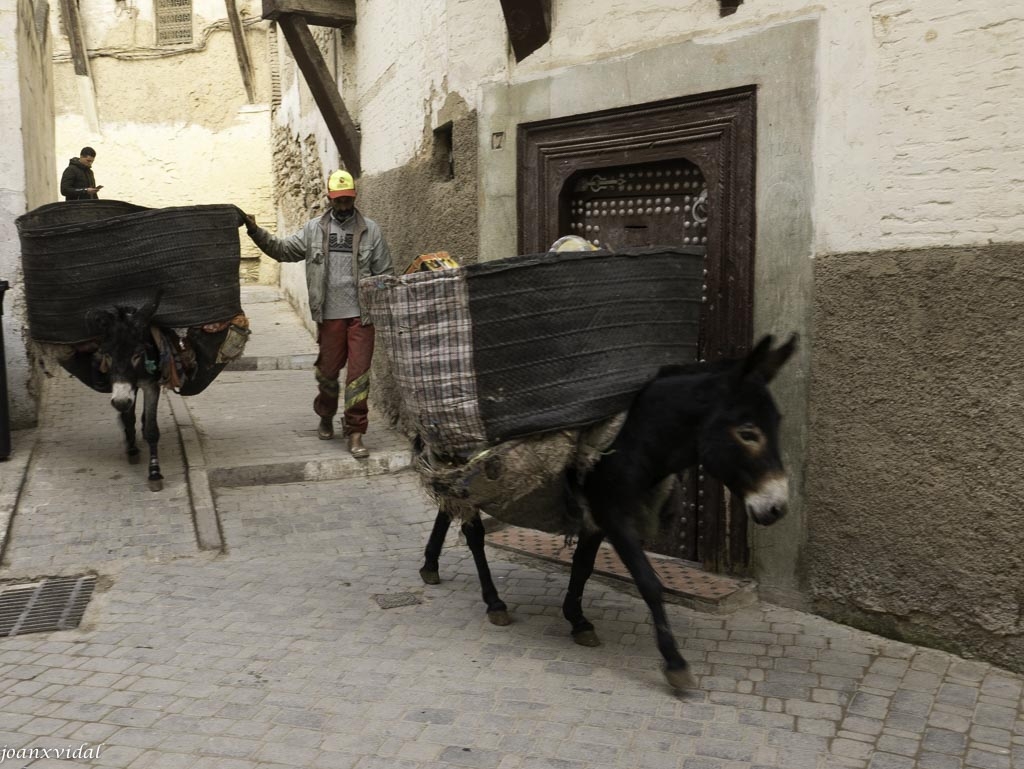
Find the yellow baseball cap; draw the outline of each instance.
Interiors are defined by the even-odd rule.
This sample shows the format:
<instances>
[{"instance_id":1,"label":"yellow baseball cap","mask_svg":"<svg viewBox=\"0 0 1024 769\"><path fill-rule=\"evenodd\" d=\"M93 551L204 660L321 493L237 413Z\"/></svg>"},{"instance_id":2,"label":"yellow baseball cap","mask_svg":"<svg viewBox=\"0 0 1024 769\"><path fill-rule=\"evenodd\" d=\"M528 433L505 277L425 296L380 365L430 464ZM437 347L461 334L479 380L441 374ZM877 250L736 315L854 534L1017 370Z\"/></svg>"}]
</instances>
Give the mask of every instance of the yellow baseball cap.
<instances>
[{"instance_id":1,"label":"yellow baseball cap","mask_svg":"<svg viewBox=\"0 0 1024 769\"><path fill-rule=\"evenodd\" d=\"M356 197L355 185L352 175L343 170L336 170L330 174L327 186L327 194L328 198L348 197Z\"/></svg>"}]
</instances>

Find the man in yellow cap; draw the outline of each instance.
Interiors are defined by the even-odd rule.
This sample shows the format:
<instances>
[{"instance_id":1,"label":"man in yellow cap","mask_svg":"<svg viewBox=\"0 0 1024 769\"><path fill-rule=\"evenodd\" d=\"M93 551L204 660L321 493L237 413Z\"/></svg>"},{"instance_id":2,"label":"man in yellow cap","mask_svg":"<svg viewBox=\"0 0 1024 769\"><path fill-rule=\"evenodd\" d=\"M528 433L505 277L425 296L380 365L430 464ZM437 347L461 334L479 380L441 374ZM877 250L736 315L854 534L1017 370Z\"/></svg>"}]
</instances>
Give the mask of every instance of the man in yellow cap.
<instances>
[{"instance_id":1,"label":"man in yellow cap","mask_svg":"<svg viewBox=\"0 0 1024 769\"><path fill-rule=\"evenodd\" d=\"M393 265L388 247L377 223L363 215L355 206L356 190L353 177L343 169L330 173L327 186L329 209L325 214L306 223L301 230L286 238L278 238L256 225L253 216L246 215L247 232L258 247L270 257L280 262L306 261L306 277L311 315L317 325L319 353L316 363L318 394L314 401L314 411L320 418L317 436L326 440L334 436L333 418L339 408L339 372L346 366L343 431L348 438L348 449L355 458L366 458L370 453L361 440L367 429L367 401L371 361L374 345L374 329L368 322L364 323L358 301L358 280L372 275L393 274Z\"/></svg>"}]
</instances>

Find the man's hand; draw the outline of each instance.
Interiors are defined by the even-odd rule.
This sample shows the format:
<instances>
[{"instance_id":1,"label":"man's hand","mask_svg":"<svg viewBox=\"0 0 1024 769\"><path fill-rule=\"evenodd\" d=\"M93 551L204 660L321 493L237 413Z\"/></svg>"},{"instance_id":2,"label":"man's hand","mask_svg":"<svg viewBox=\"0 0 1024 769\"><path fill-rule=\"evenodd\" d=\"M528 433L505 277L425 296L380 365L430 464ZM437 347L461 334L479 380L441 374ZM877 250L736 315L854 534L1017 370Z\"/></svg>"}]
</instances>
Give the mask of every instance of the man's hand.
<instances>
[{"instance_id":1,"label":"man's hand","mask_svg":"<svg viewBox=\"0 0 1024 769\"><path fill-rule=\"evenodd\" d=\"M243 217L245 222L247 232L250 236L254 234L257 229L257 225L255 219L253 215L243 213Z\"/></svg>"}]
</instances>

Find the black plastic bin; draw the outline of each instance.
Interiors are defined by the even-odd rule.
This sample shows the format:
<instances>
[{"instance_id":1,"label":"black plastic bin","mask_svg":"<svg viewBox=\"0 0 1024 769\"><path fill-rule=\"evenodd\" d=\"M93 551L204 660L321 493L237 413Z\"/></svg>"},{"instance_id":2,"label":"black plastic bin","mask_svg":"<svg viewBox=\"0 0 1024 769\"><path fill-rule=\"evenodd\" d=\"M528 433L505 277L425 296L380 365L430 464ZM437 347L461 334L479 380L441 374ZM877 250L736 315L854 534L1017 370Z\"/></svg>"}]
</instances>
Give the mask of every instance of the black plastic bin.
<instances>
[{"instance_id":1,"label":"black plastic bin","mask_svg":"<svg viewBox=\"0 0 1024 769\"><path fill-rule=\"evenodd\" d=\"M6 361L3 334L3 297L10 285L7 281L0 280L0 461L8 459L11 452L11 438L6 368Z\"/></svg>"}]
</instances>

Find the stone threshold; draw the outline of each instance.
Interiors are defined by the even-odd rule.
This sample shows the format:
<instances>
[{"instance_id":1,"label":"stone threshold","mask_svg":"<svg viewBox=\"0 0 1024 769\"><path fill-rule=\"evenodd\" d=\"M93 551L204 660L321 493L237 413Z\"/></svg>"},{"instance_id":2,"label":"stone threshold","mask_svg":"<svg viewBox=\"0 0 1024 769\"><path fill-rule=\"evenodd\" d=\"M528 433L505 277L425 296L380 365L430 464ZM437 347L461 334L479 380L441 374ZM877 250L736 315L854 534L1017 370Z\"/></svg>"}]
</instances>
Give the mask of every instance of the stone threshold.
<instances>
[{"instance_id":1,"label":"stone threshold","mask_svg":"<svg viewBox=\"0 0 1024 769\"><path fill-rule=\"evenodd\" d=\"M729 613L758 602L756 582L708 572L688 562L648 552L647 556L659 577L669 599L699 611L718 614ZM508 525L493 526L488 525L487 543L495 547L570 567L575 548L565 546L565 537ZM632 578L614 550L608 543L603 543L596 559L594 574L633 584Z\"/></svg>"}]
</instances>

